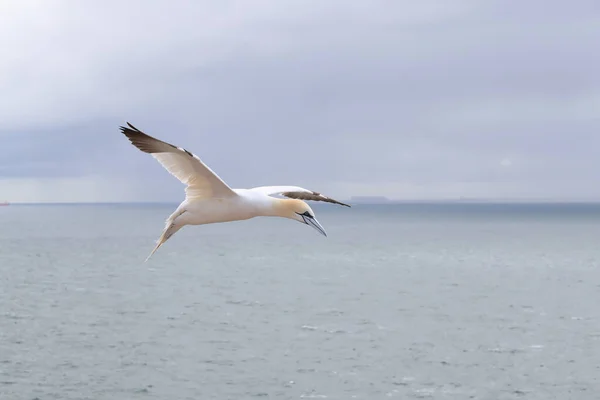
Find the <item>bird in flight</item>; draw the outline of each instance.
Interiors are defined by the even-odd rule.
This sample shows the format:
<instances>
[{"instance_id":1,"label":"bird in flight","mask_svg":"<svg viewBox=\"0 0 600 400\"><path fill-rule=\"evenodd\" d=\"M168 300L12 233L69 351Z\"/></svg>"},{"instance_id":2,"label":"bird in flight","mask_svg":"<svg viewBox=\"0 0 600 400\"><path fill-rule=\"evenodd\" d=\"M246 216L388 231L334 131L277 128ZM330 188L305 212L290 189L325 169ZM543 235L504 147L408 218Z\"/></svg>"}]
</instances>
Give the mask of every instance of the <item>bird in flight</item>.
<instances>
[{"instance_id":1,"label":"bird in flight","mask_svg":"<svg viewBox=\"0 0 600 400\"><path fill-rule=\"evenodd\" d=\"M148 135L127 122L128 127L120 126L121 132L140 150L151 155L170 173L186 185L185 198L172 214L167 218L165 226L153 250L146 259L146 261L170 238L185 225L198 225L245 220L260 216L281 217L291 219L310 226L326 237L326 231L317 220L312 209L304 200L321 201L348 207L351 206L310 190L295 186L264 186L247 189L232 189L197 156L185 149L165 142ZM285 197L278 199L277 195Z\"/></svg>"}]
</instances>

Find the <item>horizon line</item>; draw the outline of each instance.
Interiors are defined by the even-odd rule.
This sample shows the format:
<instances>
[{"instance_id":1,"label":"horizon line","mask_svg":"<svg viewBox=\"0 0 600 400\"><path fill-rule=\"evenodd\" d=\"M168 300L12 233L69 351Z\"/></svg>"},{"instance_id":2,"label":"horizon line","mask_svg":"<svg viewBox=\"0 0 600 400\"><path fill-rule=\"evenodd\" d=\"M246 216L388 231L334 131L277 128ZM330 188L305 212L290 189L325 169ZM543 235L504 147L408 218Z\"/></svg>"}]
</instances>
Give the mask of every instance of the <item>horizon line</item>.
<instances>
[{"instance_id":1,"label":"horizon line","mask_svg":"<svg viewBox=\"0 0 600 400\"><path fill-rule=\"evenodd\" d=\"M387 205L410 204L600 204L600 199L555 199L533 198L529 199L509 198L488 199L484 198L479 199L475 198L471 199L387 199L379 201L369 201L361 200L357 201L347 200L342 200L352 205ZM74 201L70 202L58 201L28 201L6 202L5 205L165 205L178 204L182 201L175 200L171 201ZM312 201L311 204L316 204Z\"/></svg>"}]
</instances>

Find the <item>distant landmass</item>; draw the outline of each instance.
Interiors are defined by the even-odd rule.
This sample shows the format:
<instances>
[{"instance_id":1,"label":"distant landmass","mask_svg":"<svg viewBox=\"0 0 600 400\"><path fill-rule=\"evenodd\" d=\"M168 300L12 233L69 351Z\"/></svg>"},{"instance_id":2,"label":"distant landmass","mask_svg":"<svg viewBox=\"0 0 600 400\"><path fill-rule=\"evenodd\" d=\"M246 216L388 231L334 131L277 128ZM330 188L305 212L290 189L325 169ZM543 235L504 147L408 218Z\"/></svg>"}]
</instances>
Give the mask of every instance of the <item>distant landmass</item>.
<instances>
[{"instance_id":1,"label":"distant landmass","mask_svg":"<svg viewBox=\"0 0 600 400\"><path fill-rule=\"evenodd\" d=\"M382 204L389 203L392 201L391 200L384 196L355 196L351 197L350 202L357 204Z\"/></svg>"},{"instance_id":2,"label":"distant landmass","mask_svg":"<svg viewBox=\"0 0 600 400\"><path fill-rule=\"evenodd\" d=\"M536 204L569 203L600 203L600 199L558 199L536 198L475 198L463 197L453 198L425 199L421 198L399 199L393 199L383 196L352 196L349 200L350 203L357 204L483 204L487 203L492 204Z\"/></svg>"}]
</instances>

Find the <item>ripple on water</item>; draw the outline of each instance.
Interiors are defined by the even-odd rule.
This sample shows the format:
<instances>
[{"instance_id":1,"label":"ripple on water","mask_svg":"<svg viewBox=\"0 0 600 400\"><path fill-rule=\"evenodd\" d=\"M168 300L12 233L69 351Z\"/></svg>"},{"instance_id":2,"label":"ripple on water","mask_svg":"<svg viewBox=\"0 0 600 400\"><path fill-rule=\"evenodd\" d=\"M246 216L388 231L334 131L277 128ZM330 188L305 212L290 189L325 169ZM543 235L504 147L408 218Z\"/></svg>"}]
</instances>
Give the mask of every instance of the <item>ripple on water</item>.
<instances>
[{"instance_id":1,"label":"ripple on water","mask_svg":"<svg viewBox=\"0 0 600 400\"><path fill-rule=\"evenodd\" d=\"M300 398L311 398L309 399L316 398L325 398L329 397L326 395L315 393L309 393L307 394L302 394L301 393Z\"/></svg>"},{"instance_id":2,"label":"ripple on water","mask_svg":"<svg viewBox=\"0 0 600 400\"><path fill-rule=\"evenodd\" d=\"M317 326L305 325L301 326L301 328L302 330L315 331L319 329Z\"/></svg>"}]
</instances>

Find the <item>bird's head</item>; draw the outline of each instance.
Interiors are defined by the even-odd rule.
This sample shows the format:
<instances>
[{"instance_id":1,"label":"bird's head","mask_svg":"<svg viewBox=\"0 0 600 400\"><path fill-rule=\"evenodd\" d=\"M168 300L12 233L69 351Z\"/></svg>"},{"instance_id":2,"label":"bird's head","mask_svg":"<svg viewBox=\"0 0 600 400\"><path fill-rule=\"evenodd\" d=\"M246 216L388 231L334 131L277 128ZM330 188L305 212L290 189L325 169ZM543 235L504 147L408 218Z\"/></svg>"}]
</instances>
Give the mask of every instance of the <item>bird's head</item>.
<instances>
[{"instance_id":1,"label":"bird's head","mask_svg":"<svg viewBox=\"0 0 600 400\"><path fill-rule=\"evenodd\" d=\"M282 199L279 204L280 215L283 217L295 220L304 224L311 226L324 236L327 236L325 230L317 220L313 211L307 203L301 200L293 199Z\"/></svg>"}]
</instances>

